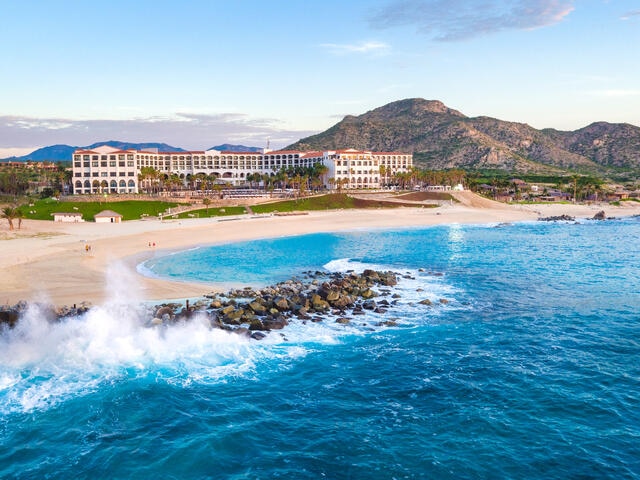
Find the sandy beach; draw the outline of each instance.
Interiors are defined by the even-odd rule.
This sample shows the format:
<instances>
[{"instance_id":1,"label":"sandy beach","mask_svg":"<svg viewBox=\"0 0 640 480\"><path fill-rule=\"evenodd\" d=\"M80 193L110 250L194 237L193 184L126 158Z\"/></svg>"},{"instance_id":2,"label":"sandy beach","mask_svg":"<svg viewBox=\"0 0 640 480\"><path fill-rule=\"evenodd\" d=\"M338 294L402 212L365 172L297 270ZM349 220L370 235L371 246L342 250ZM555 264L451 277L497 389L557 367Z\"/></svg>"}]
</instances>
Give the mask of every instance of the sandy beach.
<instances>
[{"instance_id":1,"label":"sandy beach","mask_svg":"<svg viewBox=\"0 0 640 480\"><path fill-rule=\"evenodd\" d=\"M194 297L223 288L221 286L168 281L146 277L136 272L136 265L153 256L200 245L208 245L263 238L289 236L309 233L461 223L517 222L564 214L580 218L590 218L603 209L608 217L619 217L640 214L640 203L627 202L620 206L602 205L568 205L562 204L508 205L481 199L472 194L461 195L461 203L441 205L437 208L407 207L384 209L309 212L302 215L278 216L268 215L162 221L151 219L114 224L78 223L58 223L42 221L23 221L22 229L9 232L6 220L0 226L0 304L14 304L20 301L48 302L57 305L73 305L85 301L95 305L113 297L113 290L119 288L119 283L128 281L136 286L130 292L138 300L167 300ZM122 280L123 271L128 280Z\"/></svg>"}]
</instances>

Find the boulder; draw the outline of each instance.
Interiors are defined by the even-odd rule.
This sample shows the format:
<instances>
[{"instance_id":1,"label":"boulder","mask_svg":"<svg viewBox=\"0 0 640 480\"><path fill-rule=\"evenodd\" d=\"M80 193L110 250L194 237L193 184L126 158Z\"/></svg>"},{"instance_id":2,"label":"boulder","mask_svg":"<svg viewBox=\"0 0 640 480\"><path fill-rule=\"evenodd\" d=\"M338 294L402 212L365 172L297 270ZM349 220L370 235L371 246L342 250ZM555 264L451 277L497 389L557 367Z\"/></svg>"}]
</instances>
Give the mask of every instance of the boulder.
<instances>
[{"instance_id":1,"label":"boulder","mask_svg":"<svg viewBox=\"0 0 640 480\"><path fill-rule=\"evenodd\" d=\"M254 313L258 314L262 314L266 313L267 309L267 307L258 300L255 300L251 302L248 306Z\"/></svg>"}]
</instances>

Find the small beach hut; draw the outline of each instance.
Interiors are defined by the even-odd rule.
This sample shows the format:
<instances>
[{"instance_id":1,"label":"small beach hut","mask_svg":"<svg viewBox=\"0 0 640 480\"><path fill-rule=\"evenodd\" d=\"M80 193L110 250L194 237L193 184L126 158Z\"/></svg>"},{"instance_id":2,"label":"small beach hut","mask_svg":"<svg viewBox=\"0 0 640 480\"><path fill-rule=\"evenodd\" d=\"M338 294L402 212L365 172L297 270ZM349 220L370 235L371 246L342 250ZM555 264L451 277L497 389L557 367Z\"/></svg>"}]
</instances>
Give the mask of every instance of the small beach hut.
<instances>
[{"instance_id":1,"label":"small beach hut","mask_svg":"<svg viewBox=\"0 0 640 480\"><path fill-rule=\"evenodd\" d=\"M94 219L96 223L121 223L122 219L122 215L114 211L110 210L104 210L94 215Z\"/></svg>"},{"instance_id":2,"label":"small beach hut","mask_svg":"<svg viewBox=\"0 0 640 480\"><path fill-rule=\"evenodd\" d=\"M78 212L56 212L52 214L55 222L59 222L74 223L83 222L82 214Z\"/></svg>"}]
</instances>

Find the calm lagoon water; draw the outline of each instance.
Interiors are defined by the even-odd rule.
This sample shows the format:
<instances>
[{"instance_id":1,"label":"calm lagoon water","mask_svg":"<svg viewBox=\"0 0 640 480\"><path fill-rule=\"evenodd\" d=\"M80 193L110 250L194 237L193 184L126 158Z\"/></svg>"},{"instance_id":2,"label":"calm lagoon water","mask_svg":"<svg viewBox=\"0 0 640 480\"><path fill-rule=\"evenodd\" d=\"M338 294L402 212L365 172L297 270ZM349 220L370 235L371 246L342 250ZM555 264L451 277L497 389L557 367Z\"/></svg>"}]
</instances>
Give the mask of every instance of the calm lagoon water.
<instances>
[{"instance_id":1,"label":"calm lagoon water","mask_svg":"<svg viewBox=\"0 0 640 480\"><path fill-rule=\"evenodd\" d=\"M83 316L51 326L34 306L16 329L0 333L0 478L231 478L387 479L448 478L640 478L640 218L602 222L470 226L453 225L419 229L363 231L314 235L199 248L152 260L144 266L158 275L190 280L267 286L310 270L385 269L406 275L395 289L403 298L387 315L398 320L397 328L370 328L380 319L369 318L350 326L337 325L330 316L323 323L294 324L258 343L207 328L197 321L160 330L144 328L135 308L117 298ZM449 304L428 308L416 303L424 298L449 300ZM120 288L129 289L125 275Z\"/></svg>"}]
</instances>

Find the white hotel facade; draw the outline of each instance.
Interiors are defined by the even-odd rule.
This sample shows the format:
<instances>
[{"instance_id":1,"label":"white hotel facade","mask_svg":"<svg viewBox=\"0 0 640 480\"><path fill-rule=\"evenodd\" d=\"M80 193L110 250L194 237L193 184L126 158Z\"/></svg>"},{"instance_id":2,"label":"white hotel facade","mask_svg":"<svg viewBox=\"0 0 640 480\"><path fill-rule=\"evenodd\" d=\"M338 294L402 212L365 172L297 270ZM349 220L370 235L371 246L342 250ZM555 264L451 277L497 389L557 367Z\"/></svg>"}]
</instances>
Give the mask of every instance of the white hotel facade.
<instances>
[{"instance_id":1,"label":"white hotel facade","mask_svg":"<svg viewBox=\"0 0 640 480\"><path fill-rule=\"evenodd\" d=\"M106 145L90 150L77 149L73 155L73 194L106 193L139 193L139 175L143 167L150 167L167 176L175 174L184 180L199 174L216 177L219 182L239 186L247 184L247 175L256 173L274 175L280 170L295 167L312 167L320 162L327 167L328 173L322 177L326 188L336 188L339 181L344 189L377 189L387 183L396 173L410 171L413 160L412 155L398 152L376 152L351 149L322 151L287 151L235 152L214 150L182 152L160 152L155 149L145 150L120 150Z\"/></svg>"}]
</instances>

